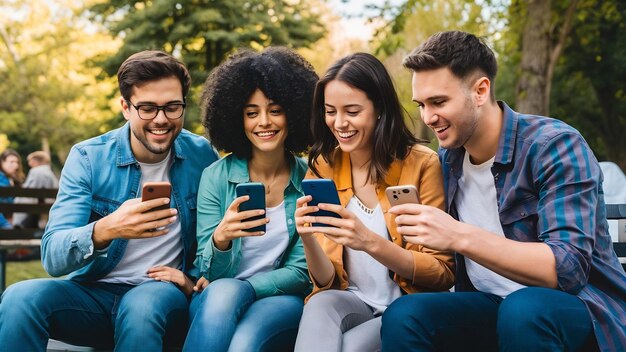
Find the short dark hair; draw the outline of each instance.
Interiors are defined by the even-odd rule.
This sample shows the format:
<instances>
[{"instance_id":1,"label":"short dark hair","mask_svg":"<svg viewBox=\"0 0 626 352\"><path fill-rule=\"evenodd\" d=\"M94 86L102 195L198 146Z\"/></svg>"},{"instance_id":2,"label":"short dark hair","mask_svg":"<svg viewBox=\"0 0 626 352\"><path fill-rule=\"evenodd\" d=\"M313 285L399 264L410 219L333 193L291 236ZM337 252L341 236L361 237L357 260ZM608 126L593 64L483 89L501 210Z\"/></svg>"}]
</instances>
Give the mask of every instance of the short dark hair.
<instances>
[{"instance_id":1,"label":"short dark hair","mask_svg":"<svg viewBox=\"0 0 626 352\"><path fill-rule=\"evenodd\" d=\"M124 61L119 68L117 73L119 88L123 98L128 102L132 94L132 90L134 86L140 87L146 83L165 78L174 76L180 81L182 88L182 95L185 100L191 84L191 78L187 69L183 63L172 56L162 51L154 50L147 50L133 54Z\"/></svg>"},{"instance_id":2,"label":"short dark hair","mask_svg":"<svg viewBox=\"0 0 626 352\"><path fill-rule=\"evenodd\" d=\"M336 138L325 123L325 109L324 90L329 81L338 80L364 92L373 104L376 112L380 117L373 132L372 157L369 169L369 179L375 183L382 182L393 160L402 160L410 153L410 147L420 142L412 133L407 126L405 119L406 113L400 103L391 78L383 64L373 55L366 53L355 53L342 58L332 65L316 85L313 103L311 126L314 142L309 155L309 167L316 175L320 176L316 167L316 160L321 155L325 161L332 165L332 156L338 144Z\"/></svg>"},{"instance_id":3,"label":"short dark hair","mask_svg":"<svg viewBox=\"0 0 626 352\"><path fill-rule=\"evenodd\" d=\"M35 160L37 163L46 165L51 163L49 162L51 162L49 154L43 151L37 151L30 153L27 157L27 161Z\"/></svg>"},{"instance_id":4,"label":"short dark hair","mask_svg":"<svg viewBox=\"0 0 626 352\"><path fill-rule=\"evenodd\" d=\"M286 151L297 155L307 150L311 142L311 134L308 128L314 87L318 77L310 63L294 51L285 47L269 47L261 52L243 49L230 56L210 73L204 84L201 102L202 114L202 122L213 145L220 150L233 153L240 158L251 158L251 143L245 135L243 123L243 113L245 105L255 90L260 89L265 96L281 106L286 113L288 134L285 143Z\"/></svg>"},{"instance_id":5,"label":"short dark hair","mask_svg":"<svg viewBox=\"0 0 626 352\"><path fill-rule=\"evenodd\" d=\"M413 71L421 71L438 69L444 67L448 67L454 75L464 81L474 77L477 73L486 76L491 82L491 98L495 100L494 86L494 82L497 72L497 62L494 53L483 40L472 34L460 31L446 31L434 34L423 43L411 52L403 61L403 65L407 68Z\"/></svg>"}]
</instances>

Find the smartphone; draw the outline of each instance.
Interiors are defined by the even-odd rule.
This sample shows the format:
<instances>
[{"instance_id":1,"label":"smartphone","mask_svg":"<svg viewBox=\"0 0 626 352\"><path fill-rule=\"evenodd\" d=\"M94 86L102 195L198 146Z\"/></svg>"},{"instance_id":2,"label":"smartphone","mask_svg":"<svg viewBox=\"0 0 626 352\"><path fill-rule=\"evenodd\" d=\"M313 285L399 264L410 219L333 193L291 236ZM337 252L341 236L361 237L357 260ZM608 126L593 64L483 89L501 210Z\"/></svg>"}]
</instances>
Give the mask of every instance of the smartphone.
<instances>
[{"instance_id":1,"label":"smartphone","mask_svg":"<svg viewBox=\"0 0 626 352\"><path fill-rule=\"evenodd\" d=\"M170 198L171 194L171 184L168 182L147 182L143 184L142 193L142 201L145 201L160 198ZM170 209L170 204L164 204L152 209L150 211Z\"/></svg>"},{"instance_id":2,"label":"smartphone","mask_svg":"<svg viewBox=\"0 0 626 352\"><path fill-rule=\"evenodd\" d=\"M236 192L237 198L248 194L249 200L239 205L239 211L242 211L259 209L266 210L265 195L265 187L263 183L255 182L251 182L247 183L241 183L236 185ZM248 232L266 231L266 225L264 224L256 227L244 230ZM265 218L265 214L262 214L248 218L242 221L250 221Z\"/></svg>"},{"instance_id":3,"label":"smartphone","mask_svg":"<svg viewBox=\"0 0 626 352\"><path fill-rule=\"evenodd\" d=\"M400 185L398 186L392 186L386 188L386 195L388 199L391 206L393 206L408 203L415 203L419 204L419 199L417 189L414 185Z\"/></svg>"},{"instance_id":4,"label":"smartphone","mask_svg":"<svg viewBox=\"0 0 626 352\"><path fill-rule=\"evenodd\" d=\"M334 181L330 179L304 179L301 184L305 195L310 195L313 199L307 205L316 206L320 203L336 204L340 206L340 202ZM320 210L308 215L314 216L327 216L341 218L340 214L324 210ZM330 225L319 223L313 223L312 226L333 226Z\"/></svg>"}]
</instances>

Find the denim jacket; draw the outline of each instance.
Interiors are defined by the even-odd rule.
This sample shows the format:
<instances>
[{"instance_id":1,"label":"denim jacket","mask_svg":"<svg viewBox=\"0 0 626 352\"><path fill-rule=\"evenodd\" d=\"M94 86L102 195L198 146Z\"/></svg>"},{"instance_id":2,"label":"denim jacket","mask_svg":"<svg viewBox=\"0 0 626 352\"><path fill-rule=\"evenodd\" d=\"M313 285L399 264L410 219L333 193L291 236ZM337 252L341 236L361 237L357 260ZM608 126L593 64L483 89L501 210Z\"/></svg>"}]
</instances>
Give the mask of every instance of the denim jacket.
<instances>
[{"instance_id":1,"label":"denim jacket","mask_svg":"<svg viewBox=\"0 0 626 352\"><path fill-rule=\"evenodd\" d=\"M221 221L227 209L236 197L235 188L237 184L250 181L247 164L247 160L238 158L231 154L206 169L203 173L198 194L198 249L195 264L204 276L211 281L221 278L231 278L235 276L241 262L241 238L233 239L231 248L225 251L221 251L215 247L212 237L214 231ZM300 185L307 169L306 162L298 157L291 160L290 181L284 192L284 198L287 228L289 233L289 244L275 270L263 273L259 273L247 279L254 288L257 299L280 294L287 294L304 296L310 293L311 289L302 241L296 232L294 215L296 206L296 199L304 195Z\"/></svg>"},{"instance_id":2,"label":"denim jacket","mask_svg":"<svg viewBox=\"0 0 626 352\"><path fill-rule=\"evenodd\" d=\"M95 222L113 212L126 200L136 198L141 176L141 169L131 150L130 141L130 126L127 122L123 127L77 144L72 148L62 171L57 198L50 211L49 221L44 232L41 247L43 266L50 275L57 276L69 274L68 278L83 281L99 279L111 271L121 259L125 251L128 240L115 238L105 250L94 250L92 235ZM219 158L205 138L193 134L183 129L174 142L172 152L173 162L169 172L170 180L172 185L171 204L177 208L182 230L183 250L184 257L182 270L191 276L197 277L192 265L196 249L196 202L198 186L202 170Z\"/></svg>"}]
</instances>

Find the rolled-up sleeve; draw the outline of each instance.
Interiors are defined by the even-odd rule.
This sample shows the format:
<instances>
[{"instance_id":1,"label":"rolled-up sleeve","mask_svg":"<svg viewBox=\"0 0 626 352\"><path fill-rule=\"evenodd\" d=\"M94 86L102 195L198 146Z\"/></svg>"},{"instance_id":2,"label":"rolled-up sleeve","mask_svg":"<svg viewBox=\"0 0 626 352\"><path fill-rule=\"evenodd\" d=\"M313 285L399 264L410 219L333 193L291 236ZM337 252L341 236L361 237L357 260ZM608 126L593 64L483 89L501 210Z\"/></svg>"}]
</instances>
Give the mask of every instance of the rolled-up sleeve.
<instances>
[{"instance_id":1,"label":"rolled-up sleeve","mask_svg":"<svg viewBox=\"0 0 626 352\"><path fill-rule=\"evenodd\" d=\"M549 245L555 256L558 287L565 292L576 294L586 285L589 277L594 240L594 232L596 227L600 172L597 161L581 136L570 131L553 136L542 145L535 159L539 161L535 166L534 174L538 176L534 183L539 187L539 197L537 207L537 228L540 240Z\"/></svg>"}]
</instances>

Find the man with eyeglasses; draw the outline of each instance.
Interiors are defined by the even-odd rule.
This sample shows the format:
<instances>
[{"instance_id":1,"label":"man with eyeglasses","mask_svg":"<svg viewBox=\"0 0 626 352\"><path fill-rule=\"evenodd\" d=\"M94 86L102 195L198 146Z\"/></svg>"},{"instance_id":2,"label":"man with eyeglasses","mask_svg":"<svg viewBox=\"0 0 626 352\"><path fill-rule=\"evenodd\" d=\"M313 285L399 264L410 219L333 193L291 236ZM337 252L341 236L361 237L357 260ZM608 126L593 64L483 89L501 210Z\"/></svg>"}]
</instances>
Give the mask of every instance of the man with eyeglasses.
<instances>
[{"instance_id":1,"label":"man with eyeglasses","mask_svg":"<svg viewBox=\"0 0 626 352\"><path fill-rule=\"evenodd\" d=\"M158 51L143 51L129 57L118 70L122 112L127 122L123 127L80 143L72 148L62 172L58 196L50 212L49 221L42 239L42 263L51 276L67 275L67 280L45 279L23 281L11 286L4 294L0 306L0 350L45 350L49 338L103 349L156 351L184 340L188 318L188 300L196 275L193 263L196 246L196 198L201 171L219 158L208 141L183 129L185 100L191 81L188 71L183 64L168 54ZM141 192L144 182L169 181L172 187L171 197L141 202ZM162 210L153 209L168 203L170 208Z\"/></svg>"}]
</instances>

